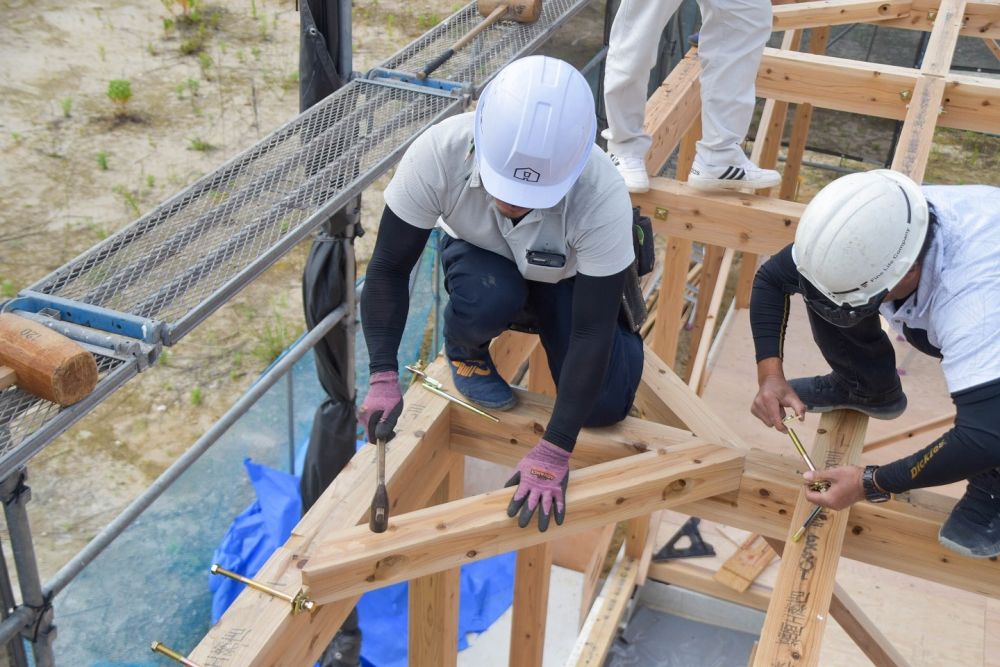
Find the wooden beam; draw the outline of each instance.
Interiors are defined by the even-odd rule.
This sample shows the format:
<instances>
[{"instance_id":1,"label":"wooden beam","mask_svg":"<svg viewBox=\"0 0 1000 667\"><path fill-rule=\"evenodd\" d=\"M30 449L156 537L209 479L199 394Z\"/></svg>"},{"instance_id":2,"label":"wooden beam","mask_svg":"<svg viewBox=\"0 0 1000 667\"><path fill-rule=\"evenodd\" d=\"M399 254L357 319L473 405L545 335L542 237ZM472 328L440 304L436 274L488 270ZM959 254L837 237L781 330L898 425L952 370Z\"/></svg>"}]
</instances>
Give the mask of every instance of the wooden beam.
<instances>
[{"instance_id":1,"label":"wooden beam","mask_svg":"<svg viewBox=\"0 0 1000 667\"><path fill-rule=\"evenodd\" d=\"M1000 46L995 39L991 38L983 38L983 40L988 49L994 54L999 61L1000 59Z\"/></svg>"},{"instance_id":2,"label":"wooden beam","mask_svg":"<svg viewBox=\"0 0 1000 667\"><path fill-rule=\"evenodd\" d=\"M703 260L697 290L697 300L695 306L695 319L688 338L688 362L682 375L685 382L689 382L694 369L695 353L699 347L706 329L706 323L710 310L711 298L720 279L725 252L725 248L707 243L704 248Z\"/></svg>"},{"instance_id":3,"label":"wooden beam","mask_svg":"<svg viewBox=\"0 0 1000 667\"><path fill-rule=\"evenodd\" d=\"M529 366L528 389L533 392L555 397L556 395L556 386L551 374L547 359L547 354L541 344L536 344L531 352L529 359Z\"/></svg>"},{"instance_id":4,"label":"wooden beam","mask_svg":"<svg viewBox=\"0 0 1000 667\"><path fill-rule=\"evenodd\" d=\"M716 327L734 256L734 249L726 248L723 252L714 287L706 307L706 315L701 335L694 355L689 363L690 371L689 386L699 395L703 393L708 374L707 362L709 351L713 343Z\"/></svg>"},{"instance_id":5,"label":"wooden beam","mask_svg":"<svg viewBox=\"0 0 1000 667\"><path fill-rule=\"evenodd\" d=\"M512 623L508 664L512 667L541 667L543 654L546 627L548 599L552 560L552 549L550 543L544 542L539 544L519 550L516 557L515 584L512 611Z\"/></svg>"},{"instance_id":6,"label":"wooden beam","mask_svg":"<svg viewBox=\"0 0 1000 667\"><path fill-rule=\"evenodd\" d=\"M861 502L852 508L843 552L847 557L928 580L1000 599L1000 561L962 558L938 543L937 534L956 501L933 491L917 489L878 506ZM682 505L677 511L781 540L787 537L791 512L802 484L800 458L780 455L753 448L746 452L745 469L738 492ZM452 410L452 450L513 466L536 442L551 410L551 400L520 393L518 408L502 414L502 426L491 432L487 421L461 409ZM671 448L690 439L691 435L670 427L630 417L612 428L583 429L570 462L571 467L615 459L651 449Z\"/></svg>"},{"instance_id":7,"label":"wooden beam","mask_svg":"<svg viewBox=\"0 0 1000 667\"><path fill-rule=\"evenodd\" d=\"M408 664L417 667L454 667L457 663L460 575L460 569L455 568L413 579L408 585ZM462 497L464 457L453 456L454 462L447 476L429 501L433 505L444 503Z\"/></svg>"},{"instance_id":8,"label":"wooden beam","mask_svg":"<svg viewBox=\"0 0 1000 667\"><path fill-rule=\"evenodd\" d=\"M839 584L835 585L829 613L876 667L906 667L908 663L863 611L853 598ZM780 555L784 551L785 543L775 539L767 539L769 546Z\"/></svg>"},{"instance_id":9,"label":"wooden beam","mask_svg":"<svg viewBox=\"0 0 1000 667\"><path fill-rule=\"evenodd\" d=\"M692 561L674 560L662 562L655 562L650 566L649 575L654 580L678 586L724 600L763 611L767 609L769 603L771 588L758 583L753 583L744 591L738 591L715 579L711 570Z\"/></svg>"},{"instance_id":10,"label":"wooden beam","mask_svg":"<svg viewBox=\"0 0 1000 667\"><path fill-rule=\"evenodd\" d=\"M610 524L598 530L598 535L590 552L588 564L581 570L584 576L581 588L581 598L579 624L581 628L585 622L598 591L598 586L608 551L616 529L616 524Z\"/></svg>"},{"instance_id":11,"label":"wooden beam","mask_svg":"<svg viewBox=\"0 0 1000 667\"><path fill-rule=\"evenodd\" d=\"M984 38L1000 38L1000 5L994 0L968 2L965 9L961 34L965 36ZM910 16L881 22L881 26L927 31L931 31L941 3L937 0L913 0Z\"/></svg>"},{"instance_id":12,"label":"wooden beam","mask_svg":"<svg viewBox=\"0 0 1000 667\"><path fill-rule=\"evenodd\" d=\"M711 192L698 190L678 181L662 178L652 178L650 190L646 193L632 195L632 202L650 215L656 232L668 236L682 238L756 254L772 254L793 241L796 225L805 205L757 195L728 191Z\"/></svg>"},{"instance_id":13,"label":"wooden beam","mask_svg":"<svg viewBox=\"0 0 1000 667\"><path fill-rule=\"evenodd\" d=\"M700 82L699 84L700 69L696 49L691 49L679 63L673 68L668 76L649 98L646 104L645 113L644 132L652 138L652 144L646 156L647 171L654 175L660 172L680 142L684 135L700 117L701 109Z\"/></svg>"},{"instance_id":14,"label":"wooden beam","mask_svg":"<svg viewBox=\"0 0 1000 667\"><path fill-rule=\"evenodd\" d=\"M654 354L647 347L644 351L644 364L642 377L635 404L647 415L647 420L688 430L697 436L716 443L746 449L748 445L734 429L671 370Z\"/></svg>"},{"instance_id":15,"label":"wooden beam","mask_svg":"<svg viewBox=\"0 0 1000 667\"><path fill-rule=\"evenodd\" d=\"M315 662L355 604L355 598L324 606L312 614L291 615L288 603L248 589L241 594L216 625L212 627L190 655L192 662L218 667L298 667ZM393 514L424 506L448 472L452 459L447 447L449 403L418 387L412 387L405 395L406 407L397 427L397 435L388 451L386 473ZM368 445L360 450L294 529L287 543L275 551L255 577L293 596L301 587L301 566L327 538L330 526L352 526L365 521L374 488L375 470L375 447ZM431 366L431 371L448 372L440 361Z\"/></svg>"},{"instance_id":16,"label":"wooden beam","mask_svg":"<svg viewBox=\"0 0 1000 667\"><path fill-rule=\"evenodd\" d=\"M302 568L302 580L309 587L311 596L319 605L358 595L366 591L509 551L523 548L576 532L735 489L744 463L738 451L705 442L643 454L590 467L575 473L567 491L567 517L563 527L552 524L545 534L533 528L523 529L505 513L512 490L502 489L399 516L384 534L373 534L363 525L338 532L334 540L321 546Z\"/></svg>"},{"instance_id":17,"label":"wooden beam","mask_svg":"<svg viewBox=\"0 0 1000 667\"><path fill-rule=\"evenodd\" d=\"M507 330L493 340L490 345L490 353L495 366L503 378L509 382L528 359L538 343L537 335Z\"/></svg>"},{"instance_id":18,"label":"wooden beam","mask_svg":"<svg viewBox=\"0 0 1000 667\"><path fill-rule=\"evenodd\" d=\"M812 28L855 23L874 22L908 17L911 10L911 0L816 0L812 1L773 7L773 31L777 32L798 29Z\"/></svg>"},{"instance_id":19,"label":"wooden beam","mask_svg":"<svg viewBox=\"0 0 1000 667\"><path fill-rule=\"evenodd\" d=\"M849 510L835 511L825 510L799 541L786 541L777 581L774 586L754 664L758 667L792 664L802 667L815 667L819 662L822 637L825 630L847 523ZM813 450L813 459L824 463L823 468L838 465L854 465L860 460L868 417L857 412L844 410L825 413L821 417ZM797 531L814 506L806 500L804 487L799 493L789 530L789 536Z\"/></svg>"},{"instance_id":20,"label":"wooden beam","mask_svg":"<svg viewBox=\"0 0 1000 667\"><path fill-rule=\"evenodd\" d=\"M909 68L867 63L819 55L784 52L766 47L756 82L758 96L796 103L810 103L820 107L900 120L906 117L908 99L917 83L918 74ZM938 121L944 127L994 133L1000 125L1000 82L983 77L948 74L944 102L945 112Z\"/></svg>"},{"instance_id":21,"label":"wooden beam","mask_svg":"<svg viewBox=\"0 0 1000 667\"><path fill-rule=\"evenodd\" d=\"M948 73L963 20L965 0L943 0L938 11L921 68L921 75L914 89L892 163L892 168L909 176L918 183L922 182L939 116L944 111L943 104L946 86L945 78Z\"/></svg>"},{"instance_id":22,"label":"wooden beam","mask_svg":"<svg viewBox=\"0 0 1000 667\"><path fill-rule=\"evenodd\" d=\"M750 535L733 555L725 561L721 567L716 571L713 577L716 581L738 592L745 592L755 582L758 577L777 555L775 551L761 535Z\"/></svg>"},{"instance_id":23,"label":"wooden beam","mask_svg":"<svg viewBox=\"0 0 1000 667\"><path fill-rule=\"evenodd\" d=\"M950 427L954 421L954 415L950 414L945 416L922 422L878 439L867 442L864 447L864 452L867 453L923 434L927 432Z\"/></svg>"},{"instance_id":24,"label":"wooden beam","mask_svg":"<svg viewBox=\"0 0 1000 667\"><path fill-rule=\"evenodd\" d=\"M633 594L638 574L638 560L625 554L614 565L600 594L589 615L565 664L569 667L599 667L603 665L618 628Z\"/></svg>"}]
</instances>

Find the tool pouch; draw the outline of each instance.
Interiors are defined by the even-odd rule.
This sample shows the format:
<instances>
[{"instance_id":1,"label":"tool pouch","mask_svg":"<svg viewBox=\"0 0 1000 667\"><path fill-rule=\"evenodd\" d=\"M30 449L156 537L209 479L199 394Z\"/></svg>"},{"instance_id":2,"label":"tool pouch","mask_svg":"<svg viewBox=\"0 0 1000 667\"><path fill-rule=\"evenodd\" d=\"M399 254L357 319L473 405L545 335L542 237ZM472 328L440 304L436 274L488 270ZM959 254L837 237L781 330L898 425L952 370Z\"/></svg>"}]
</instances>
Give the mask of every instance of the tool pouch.
<instances>
[{"instance_id":1,"label":"tool pouch","mask_svg":"<svg viewBox=\"0 0 1000 667\"><path fill-rule=\"evenodd\" d=\"M638 332L648 315L641 289L639 282L639 276L645 275L651 272L655 261L654 240L651 221L648 217L640 215L639 207L633 207L632 231L635 260L627 272L623 292L622 305L620 310L622 319L632 332Z\"/></svg>"}]
</instances>

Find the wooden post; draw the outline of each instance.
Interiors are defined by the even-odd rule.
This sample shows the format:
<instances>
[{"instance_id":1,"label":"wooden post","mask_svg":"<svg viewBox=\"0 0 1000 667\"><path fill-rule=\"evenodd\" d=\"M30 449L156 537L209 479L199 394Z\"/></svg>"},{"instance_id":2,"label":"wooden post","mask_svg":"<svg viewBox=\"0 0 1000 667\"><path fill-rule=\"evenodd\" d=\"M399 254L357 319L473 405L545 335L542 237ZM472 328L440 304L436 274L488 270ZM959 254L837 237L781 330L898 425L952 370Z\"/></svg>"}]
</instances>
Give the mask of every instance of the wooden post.
<instances>
[{"instance_id":1,"label":"wooden post","mask_svg":"<svg viewBox=\"0 0 1000 667\"><path fill-rule=\"evenodd\" d=\"M761 535L750 535L730 558L726 560L714 575L714 580L742 593L746 591L777 555L775 551Z\"/></svg>"},{"instance_id":2,"label":"wooden post","mask_svg":"<svg viewBox=\"0 0 1000 667\"><path fill-rule=\"evenodd\" d=\"M638 560L623 554L611 570L599 597L592 609L566 663L567 667L600 667L604 662L622 618L635 588L638 570Z\"/></svg>"},{"instance_id":3,"label":"wooden post","mask_svg":"<svg viewBox=\"0 0 1000 667\"><path fill-rule=\"evenodd\" d=\"M408 664L418 667L454 667L457 663L460 568L453 568L422 577L415 578L409 583L408 646ZM462 498L464 466L464 458L453 454L454 461L447 476L430 499L431 506Z\"/></svg>"},{"instance_id":4,"label":"wooden post","mask_svg":"<svg viewBox=\"0 0 1000 667\"><path fill-rule=\"evenodd\" d=\"M777 667L788 664L804 667L814 667L818 664L822 637L826 627L837 567L848 522L849 510L836 512L827 510L813 524L798 542L786 541L783 558L761 634L761 643L754 662L754 667ZM857 464L861 454L867 417L857 412L845 410L822 414L812 458L823 463L822 467ZM806 499L804 491L800 489L789 529L789 537L798 530L813 507Z\"/></svg>"},{"instance_id":5,"label":"wooden post","mask_svg":"<svg viewBox=\"0 0 1000 667\"><path fill-rule=\"evenodd\" d=\"M547 359L547 355L542 345L537 343L529 356L529 367L528 388L530 391L554 397L556 396L556 386L550 371Z\"/></svg>"},{"instance_id":6,"label":"wooden post","mask_svg":"<svg viewBox=\"0 0 1000 667\"><path fill-rule=\"evenodd\" d=\"M515 584L513 603L509 663L510 667L541 667L545 637L547 609L552 560L551 545L547 542L519 550L516 557Z\"/></svg>"},{"instance_id":7,"label":"wooden post","mask_svg":"<svg viewBox=\"0 0 1000 667\"><path fill-rule=\"evenodd\" d=\"M706 313L697 347L689 362L689 385L699 396L703 392L709 373L707 365L709 351L713 342L716 326L735 252L732 248L726 248L722 256L715 284L712 291L710 300L705 304Z\"/></svg>"},{"instance_id":8,"label":"wooden post","mask_svg":"<svg viewBox=\"0 0 1000 667\"><path fill-rule=\"evenodd\" d=\"M716 289L717 284L726 280L722 275L727 249L719 246L706 244L705 248L703 266L699 281L695 321L689 336L688 353L688 361L683 377L686 382L690 382L694 371L696 354L706 333L706 323L709 317L712 297ZM708 331L707 339L711 340L712 332ZM707 348L705 353L707 357Z\"/></svg>"},{"instance_id":9,"label":"wooden post","mask_svg":"<svg viewBox=\"0 0 1000 667\"><path fill-rule=\"evenodd\" d=\"M864 449L865 453L923 434L929 431L950 427L954 421L955 415L948 415L919 423L897 432L869 442L865 444Z\"/></svg>"}]
</instances>

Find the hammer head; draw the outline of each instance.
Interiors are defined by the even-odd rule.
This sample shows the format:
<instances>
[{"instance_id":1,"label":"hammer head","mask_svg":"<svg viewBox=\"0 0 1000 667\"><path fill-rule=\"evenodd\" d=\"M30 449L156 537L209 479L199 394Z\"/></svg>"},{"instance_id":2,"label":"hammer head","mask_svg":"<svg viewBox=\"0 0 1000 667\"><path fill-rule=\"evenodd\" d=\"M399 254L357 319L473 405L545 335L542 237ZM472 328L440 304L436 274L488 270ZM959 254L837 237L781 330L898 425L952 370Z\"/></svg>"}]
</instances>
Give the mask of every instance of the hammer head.
<instances>
[{"instance_id":1,"label":"hammer head","mask_svg":"<svg viewBox=\"0 0 1000 667\"><path fill-rule=\"evenodd\" d=\"M523 23L532 23L538 20L542 10L542 0L477 0L477 11L483 16L488 16L500 6L507 6L507 12L503 18Z\"/></svg>"}]
</instances>

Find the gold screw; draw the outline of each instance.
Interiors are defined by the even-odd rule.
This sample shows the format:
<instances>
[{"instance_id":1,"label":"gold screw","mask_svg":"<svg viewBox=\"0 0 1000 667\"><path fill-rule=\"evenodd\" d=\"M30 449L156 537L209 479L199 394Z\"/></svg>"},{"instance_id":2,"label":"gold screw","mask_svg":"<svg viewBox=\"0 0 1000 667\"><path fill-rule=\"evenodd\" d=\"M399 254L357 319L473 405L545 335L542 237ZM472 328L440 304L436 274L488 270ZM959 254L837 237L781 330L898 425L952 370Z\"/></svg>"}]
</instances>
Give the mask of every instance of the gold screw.
<instances>
[{"instance_id":1,"label":"gold screw","mask_svg":"<svg viewBox=\"0 0 1000 667\"><path fill-rule=\"evenodd\" d=\"M912 91L910 90L904 90L899 93L900 98L905 101L909 100L912 96Z\"/></svg>"},{"instance_id":2,"label":"gold screw","mask_svg":"<svg viewBox=\"0 0 1000 667\"><path fill-rule=\"evenodd\" d=\"M656 219L666 221L668 217L668 209L664 207L655 207L654 216Z\"/></svg>"},{"instance_id":3,"label":"gold screw","mask_svg":"<svg viewBox=\"0 0 1000 667\"><path fill-rule=\"evenodd\" d=\"M164 645L161 642L155 641L151 643L151 651L162 654L187 667L199 667L198 665L175 651Z\"/></svg>"},{"instance_id":4,"label":"gold screw","mask_svg":"<svg viewBox=\"0 0 1000 667\"><path fill-rule=\"evenodd\" d=\"M251 579L225 569L217 564L213 564L210 570L212 574L221 575L245 584L251 588L287 602L291 604L293 615L304 611L313 612L316 608L315 602L309 599L304 590L298 591L294 597Z\"/></svg>"}]
</instances>

